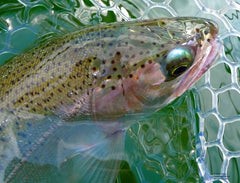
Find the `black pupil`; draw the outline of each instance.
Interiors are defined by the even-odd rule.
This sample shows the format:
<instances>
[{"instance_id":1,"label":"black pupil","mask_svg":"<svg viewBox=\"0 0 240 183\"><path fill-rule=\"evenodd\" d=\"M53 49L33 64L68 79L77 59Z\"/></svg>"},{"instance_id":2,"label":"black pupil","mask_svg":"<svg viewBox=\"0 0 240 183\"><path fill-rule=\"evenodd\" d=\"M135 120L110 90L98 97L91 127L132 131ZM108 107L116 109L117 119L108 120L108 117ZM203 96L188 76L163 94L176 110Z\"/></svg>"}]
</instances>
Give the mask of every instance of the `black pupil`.
<instances>
[{"instance_id":1,"label":"black pupil","mask_svg":"<svg viewBox=\"0 0 240 183\"><path fill-rule=\"evenodd\" d=\"M185 66L181 66L179 67L175 70L173 74L175 75L179 75L183 73L185 70L186 72L187 67Z\"/></svg>"},{"instance_id":2,"label":"black pupil","mask_svg":"<svg viewBox=\"0 0 240 183\"><path fill-rule=\"evenodd\" d=\"M167 79L171 80L177 77L185 72L192 64L194 60L195 54L194 50L189 46L187 45L180 45L182 46L178 46L169 51L166 55L167 56L163 58L164 60L165 69L164 70L168 72L166 73L169 78Z\"/></svg>"}]
</instances>

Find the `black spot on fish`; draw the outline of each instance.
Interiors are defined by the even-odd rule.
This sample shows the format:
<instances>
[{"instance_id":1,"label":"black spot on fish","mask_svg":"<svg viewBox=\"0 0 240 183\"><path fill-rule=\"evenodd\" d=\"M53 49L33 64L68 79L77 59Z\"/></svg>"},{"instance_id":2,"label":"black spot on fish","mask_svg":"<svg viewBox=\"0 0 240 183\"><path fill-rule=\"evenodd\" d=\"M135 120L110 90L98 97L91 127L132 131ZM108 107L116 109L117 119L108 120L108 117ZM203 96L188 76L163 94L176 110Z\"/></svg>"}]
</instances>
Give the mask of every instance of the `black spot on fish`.
<instances>
[{"instance_id":1,"label":"black spot on fish","mask_svg":"<svg viewBox=\"0 0 240 183\"><path fill-rule=\"evenodd\" d=\"M207 30L205 30L204 33L206 35L210 32Z\"/></svg>"},{"instance_id":2,"label":"black spot on fish","mask_svg":"<svg viewBox=\"0 0 240 183\"><path fill-rule=\"evenodd\" d=\"M114 90L117 88L114 86L112 86L111 89Z\"/></svg>"},{"instance_id":3,"label":"black spot on fish","mask_svg":"<svg viewBox=\"0 0 240 183\"><path fill-rule=\"evenodd\" d=\"M67 95L67 97L71 98L72 94L72 92L68 92Z\"/></svg>"},{"instance_id":4,"label":"black spot on fish","mask_svg":"<svg viewBox=\"0 0 240 183\"><path fill-rule=\"evenodd\" d=\"M93 67L92 70L94 73L96 71L96 67Z\"/></svg>"},{"instance_id":5,"label":"black spot on fish","mask_svg":"<svg viewBox=\"0 0 240 183\"><path fill-rule=\"evenodd\" d=\"M151 64L152 64L153 61L152 60L148 60L148 63Z\"/></svg>"},{"instance_id":6,"label":"black spot on fish","mask_svg":"<svg viewBox=\"0 0 240 183\"><path fill-rule=\"evenodd\" d=\"M27 136L27 134L22 132L18 132L18 134L17 132L18 136L20 136L24 138L28 137Z\"/></svg>"},{"instance_id":7,"label":"black spot on fish","mask_svg":"<svg viewBox=\"0 0 240 183\"><path fill-rule=\"evenodd\" d=\"M37 103L38 106L42 106L42 104L38 102Z\"/></svg>"},{"instance_id":8,"label":"black spot on fish","mask_svg":"<svg viewBox=\"0 0 240 183\"><path fill-rule=\"evenodd\" d=\"M159 23L163 26L167 25L166 24L166 22L162 21Z\"/></svg>"}]
</instances>

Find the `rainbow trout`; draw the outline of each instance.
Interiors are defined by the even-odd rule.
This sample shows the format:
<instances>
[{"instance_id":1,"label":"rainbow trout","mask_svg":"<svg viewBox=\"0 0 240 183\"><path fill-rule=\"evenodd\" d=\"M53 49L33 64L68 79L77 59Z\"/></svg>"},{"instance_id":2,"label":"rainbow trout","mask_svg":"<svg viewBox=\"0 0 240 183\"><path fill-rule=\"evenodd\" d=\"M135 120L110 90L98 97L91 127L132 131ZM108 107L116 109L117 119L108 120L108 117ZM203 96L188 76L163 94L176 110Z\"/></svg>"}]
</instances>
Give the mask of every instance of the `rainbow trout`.
<instances>
[{"instance_id":1,"label":"rainbow trout","mask_svg":"<svg viewBox=\"0 0 240 183\"><path fill-rule=\"evenodd\" d=\"M124 135L127 128L133 123L161 108L179 96L195 82L198 78L202 76L216 58L221 44L216 39L218 31L216 23L207 19L190 17L186 18L166 18L160 19L117 23L93 26L80 31L68 34L49 41L12 59L0 68L0 182L49 182L56 172L44 173L36 170L36 166L43 167L47 165L54 167L61 173L64 164L73 159L71 166L72 170L58 182L114 182L118 172L120 161L124 159Z\"/></svg>"}]
</instances>

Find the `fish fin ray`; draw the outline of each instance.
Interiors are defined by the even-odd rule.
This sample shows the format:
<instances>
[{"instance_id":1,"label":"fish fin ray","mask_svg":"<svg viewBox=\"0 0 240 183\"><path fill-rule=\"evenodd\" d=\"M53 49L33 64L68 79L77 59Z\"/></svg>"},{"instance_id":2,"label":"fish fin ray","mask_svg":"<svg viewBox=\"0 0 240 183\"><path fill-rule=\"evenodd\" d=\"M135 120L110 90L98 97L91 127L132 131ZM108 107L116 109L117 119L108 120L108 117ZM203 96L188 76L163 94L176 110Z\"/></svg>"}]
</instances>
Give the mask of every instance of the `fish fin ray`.
<instances>
[{"instance_id":1,"label":"fish fin ray","mask_svg":"<svg viewBox=\"0 0 240 183\"><path fill-rule=\"evenodd\" d=\"M104 182L108 183L114 182L118 173L120 166L121 161L124 157L124 151L123 143L125 132L121 130L105 137L98 142L85 149L76 149L75 154L66 159L74 159L74 167L76 182L79 181L82 183L87 183L89 182L98 183ZM70 181L75 182L75 179Z\"/></svg>"},{"instance_id":2,"label":"fish fin ray","mask_svg":"<svg viewBox=\"0 0 240 183\"><path fill-rule=\"evenodd\" d=\"M5 176L0 177L6 182L17 182L17 180L25 180L28 182L34 182L36 179L47 182L80 182L109 182L114 182L119 168L120 162L123 156L124 129L117 132L106 134L106 129L102 130L102 126L96 125L96 123L92 121L70 122L65 122L58 118L32 121L30 127L27 121L22 122L21 125L29 127L16 130L14 125L16 121L11 121L12 125L10 126L14 133L13 137L16 137L16 148L19 154L12 158L8 165L4 166ZM52 170L46 174L45 168ZM20 136L16 134L21 132ZM26 138L23 134L27 134ZM113 130L116 131L115 127Z\"/></svg>"}]
</instances>

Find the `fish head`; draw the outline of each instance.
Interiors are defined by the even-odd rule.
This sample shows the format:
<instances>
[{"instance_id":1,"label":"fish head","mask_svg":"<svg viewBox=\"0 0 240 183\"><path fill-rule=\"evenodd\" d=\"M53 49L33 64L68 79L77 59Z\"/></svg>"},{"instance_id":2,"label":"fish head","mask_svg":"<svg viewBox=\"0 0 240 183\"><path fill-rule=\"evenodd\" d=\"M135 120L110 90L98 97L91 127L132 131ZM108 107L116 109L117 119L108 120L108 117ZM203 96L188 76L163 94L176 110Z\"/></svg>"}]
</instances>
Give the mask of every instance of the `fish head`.
<instances>
[{"instance_id":1,"label":"fish head","mask_svg":"<svg viewBox=\"0 0 240 183\"><path fill-rule=\"evenodd\" d=\"M185 17L179 18L167 18L152 20L141 21L133 23L123 23L119 31L118 37L115 39L116 45L108 48L114 57L106 58L104 57L107 61L102 65L104 72L97 81L98 85L94 88L91 99L91 109L95 116L99 116L109 119L111 115L119 118L127 114L135 114L139 113L143 114L160 109L184 92L205 73L217 57L221 44L217 41L218 27L216 23L210 20L202 18ZM109 41L106 37L103 41ZM119 65L113 67L117 62Z\"/></svg>"},{"instance_id":2,"label":"fish head","mask_svg":"<svg viewBox=\"0 0 240 183\"><path fill-rule=\"evenodd\" d=\"M167 104L177 97L181 95L205 73L216 59L218 55L221 45L221 43L217 40L218 28L217 24L211 20L200 18L177 18L177 24L168 22L165 26L165 28L170 35L181 29L184 33L181 38L175 42L170 40L169 44L154 58L138 73L138 78L142 78L142 87L144 87L144 95L145 103L150 109Z\"/></svg>"},{"instance_id":3,"label":"fish head","mask_svg":"<svg viewBox=\"0 0 240 183\"><path fill-rule=\"evenodd\" d=\"M217 58L219 54L222 44L217 38L218 30L219 32L218 26L214 21L206 19L204 22L200 22L204 20L204 19L197 21L196 22L194 28L192 31L195 31L194 38L193 42L191 41L186 44L190 46L195 50L194 59L194 60L192 64L183 75L183 76L174 93L175 97L179 96L184 92L202 76L210 67Z\"/></svg>"}]
</instances>

